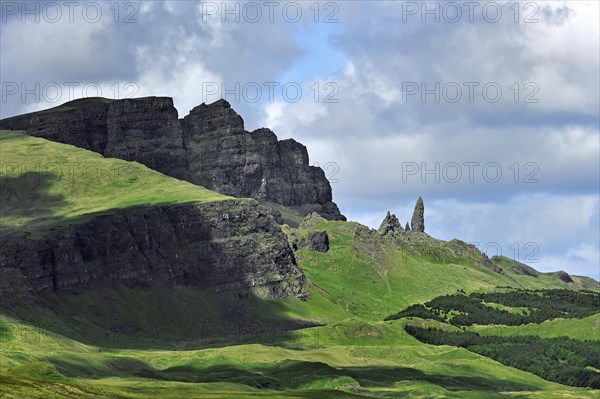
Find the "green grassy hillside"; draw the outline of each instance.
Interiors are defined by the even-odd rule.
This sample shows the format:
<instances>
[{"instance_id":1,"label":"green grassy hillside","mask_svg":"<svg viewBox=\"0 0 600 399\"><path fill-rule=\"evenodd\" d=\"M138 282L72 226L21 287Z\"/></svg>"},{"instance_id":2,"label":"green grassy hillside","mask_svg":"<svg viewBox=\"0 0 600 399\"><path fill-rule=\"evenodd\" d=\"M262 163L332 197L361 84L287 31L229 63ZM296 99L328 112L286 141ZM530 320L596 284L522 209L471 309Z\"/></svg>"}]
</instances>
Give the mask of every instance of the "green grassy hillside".
<instances>
[{"instance_id":1,"label":"green grassy hillside","mask_svg":"<svg viewBox=\"0 0 600 399\"><path fill-rule=\"evenodd\" d=\"M274 322L283 317L317 321L325 325L285 333L240 336L221 331L222 340L189 340L194 334L193 326L174 311L169 314L169 301L154 301L168 293L156 294L141 290L123 290L112 292L90 292L78 295L65 294L61 301L48 304L66 306L60 319L52 311L44 310L35 318L54 319L64 325L70 323L111 325L110 320L93 320L84 303L101 304L109 295L112 307L144 309L143 319L175 332L178 322L187 335L177 343L173 334L171 347L163 349L140 338L137 346L127 341L100 340L96 345L87 345L10 317L2 317L2 391L6 397L62 398L69 397L144 398L158 395L165 398L193 397L226 398L232 397L307 398L397 397L468 398L522 397L539 398L592 398L597 393L590 389L568 387L547 381L460 348L423 345L402 329L407 323L425 326L439 326L437 322L404 319L384 322L382 317L407 305L461 289L479 291L507 285L521 287L526 281L529 288L578 288L556 279L525 280L515 283L510 275L495 272L476 264L477 253L457 250L455 245L425 238L408 245L403 253L394 239L355 237L356 223L332 222L312 217L295 235L302 236L313 230L325 229L330 237L331 250L324 254L302 248L296 254L308 277L312 298L306 302L295 298L284 301L247 302L248 306ZM180 297L194 306L187 309L199 319L209 314L218 320L222 307L212 295L191 290ZM589 339L598 333L591 327L597 320L597 315L584 319L546 321L539 329L549 331L551 326L571 321L580 333L572 338ZM444 248L452 248L451 262L436 263Z\"/></svg>"},{"instance_id":2,"label":"green grassy hillside","mask_svg":"<svg viewBox=\"0 0 600 399\"><path fill-rule=\"evenodd\" d=\"M527 277L536 277L538 281L548 281L552 283L561 276L566 277L571 279L577 287L588 289L600 289L600 283L597 281L589 277L572 275L567 277L565 272L541 273L529 266L525 264L504 256L495 256L490 260L503 269L506 273L511 275L516 282L524 281L527 286L527 281L531 280Z\"/></svg>"},{"instance_id":3,"label":"green grassy hillside","mask_svg":"<svg viewBox=\"0 0 600 399\"><path fill-rule=\"evenodd\" d=\"M4 398L146 398L150 397L173 398L221 398L242 397L297 398L412 397L453 398L497 398L511 396L538 398L593 398L595 393L588 389L576 389L550 383L530 374L513 369L463 349L422 345L412 338L401 334L402 322L388 322L373 329L391 336L384 342L369 341L367 345L355 328L358 324L349 323L344 326L346 338L350 337L352 342L318 341L297 339L280 346L257 344L198 350L120 350L84 345L2 316L2 366L0 393Z\"/></svg>"},{"instance_id":4,"label":"green grassy hillside","mask_svg":"<svg viewBox=\"0 0 600 399\"><path fill-rule=\"evenodd\" d=\"M172 289L126 288L118 285L79 292L48 293L40 296L38 306L0 307L0 398L245 398L395 398L399 397L454 398L597 398L597 391L559 385L460 348L422 344L403 330L406 324L454 329L459 328L429 320L409 319L382 321L385 317L415 303L423 303L441 295L490 291L502 287L537 289L557 288L570 289L593 288L594 283L583 279L568 284L555 275L530 275L506 259L488 261L473 247L456 240L445 242L420 234L384 238L356 223L327 221L319 217L310 217L297 229L284 228L290 239L305 240L311 231L326 230L331 248L326 254L301 247L295 254L306 276L311 299L260 300L240 292L215 293L191 287ZM11 132L1 132L0 153L2 160L2 226L7 229L26 229L34 232L135 205L220 200L228 197L164 176L135 163L104 158L91 152ZM521 331L547 337L566 335L576 339L598 339L598 314L582 319L548 320L531 332L528 325L520 326ZM498 335L516 333L513 327L473 326L474 330ZM91 164L103 171L96 180L70 170L92 170ZM41 161L48 166L39 170L29 166Z\"/></svg>"},{"instance_id":5,"label":"green grassy hillside","mask_svg":"<svg viewBox=\"0 0 600 399\"><path fill-rule=\"evenodd\" d=\"M187 182L176 180L137 163L103 157L99 154L72 146L29 136L13 131L0 131L0 160L2 167L0 171L0 225L5 232L13 228L31 231L42 230L66 224L79 222L95 216L138 205L173 204L182 203L216 201L230 198Z\"/></svg>"},{"instance_id":6,"label":"green grassy hillside","mask_svg":"<svg viewBox=\"0 0 600 399\"><path fill-rule=\"evenodd\" d=\"M441 295L450 294L462 290L468 293L489 290L504 286L531 289L548 289L552 288L573 289L588 288L587 284L566 283L555 276L541 274L537 277L517 275L502 267L497 271L491 270L497 263L486 266L481 261L482 254L473 247L456 240L445 242L420 234L413 234L405 238L382 237L375 233L363 234L364 226L351 222L328 221L319 217L312 217L295 230L287 229L287 233L301 239L311 231L324 230L328 232L331 249L326 253L312 251L305 247L295 252L298 262L305 272L311 284L309 290L313 299L307 303L299 302L289 306L291 313L324 322L354 317L377 321L412 304L425 302Z\"/></svg>"}]
</instances>

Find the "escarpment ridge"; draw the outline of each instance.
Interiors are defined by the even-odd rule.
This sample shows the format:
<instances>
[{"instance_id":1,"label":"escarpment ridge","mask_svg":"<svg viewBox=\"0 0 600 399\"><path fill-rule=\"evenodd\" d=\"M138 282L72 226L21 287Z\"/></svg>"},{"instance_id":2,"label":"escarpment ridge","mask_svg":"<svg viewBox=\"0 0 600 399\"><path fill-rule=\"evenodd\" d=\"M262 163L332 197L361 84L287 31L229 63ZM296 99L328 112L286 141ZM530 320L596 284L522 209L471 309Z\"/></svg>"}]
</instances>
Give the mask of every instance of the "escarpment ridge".
<instances>
[{"instance_id":1,"label":"escarpment ridge","mask_svg":"<svg viewBox=\"0 0 600 399\"><path fill-rule=\"evenodd\" d=\"M315 211L329 220L346 220L332 200L331 187L322 169L310 165L306 147L293 139L279 140L271 130L264 128L249 132L244 129L244 122L227 101L219 100L211 104L200 104L181 120L171 97L145 97L131 99L113 100L102 98L88 98L75 100L54 108L0 120L0 129L21 130L29 135L83 148L114 158L137 162L167 175L193 183L223 194L238 197L247 197L292 208L303 216Z\"/></svg>"}]
</instances>

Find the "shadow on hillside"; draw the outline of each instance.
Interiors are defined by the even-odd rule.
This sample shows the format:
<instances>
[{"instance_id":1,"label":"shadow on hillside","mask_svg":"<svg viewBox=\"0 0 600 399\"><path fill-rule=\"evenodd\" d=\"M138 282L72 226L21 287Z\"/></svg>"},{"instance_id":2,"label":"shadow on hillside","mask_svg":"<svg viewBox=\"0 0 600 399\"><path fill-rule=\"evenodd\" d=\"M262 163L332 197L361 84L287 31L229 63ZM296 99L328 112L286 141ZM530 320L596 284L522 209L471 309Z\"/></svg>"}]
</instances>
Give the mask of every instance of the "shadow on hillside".
<instances>
[{"instance_id":1,"label":"shadow on hillside","mask_svg":"<svg viewBox=\"0 0 600 399\"><path fill-rule=\"evenodd\" d=\"M18 175L12 176L0 176L0 218L10 217L37 218L52 216L54 210L65 206L67 203L63 195L51 193L53 183L59 180L63 177L55 173L47 172L29 172ZM6 226L7 229L13 226Z\"/></svg>"},{"instance_id":2,"label":"shadow on hillside","mask_svg":"<svg viewBox=\"0 0 600 399\"><path fill-rule=\"evenodd\" d=\"M57 335L56 339L69 338L84 343L106 348L149 348L182 350L250 343L274 344L286 340L289 332L315 324L287 317L282 302L261 299L250 290L229 288L243 286L253 279L261 263L252 261L259 237L234 241L238 235L245 234L244 226L222 223L220 231L211 224L216 215L221 216L219 205L226 211L231 205L220 202L205 209L186 209L190 204L139 206L116 210L113 214L97 215L91 220L74 224L65 235L62 228L32 237L23 232L23 226L14 228L14 233L3 230L3 264L0 268L2 312L27 323L38 329L37 333L28 332L25 339L42 341L41 337L48 332ZM25 212L32 205L27 216L44 216L56 207L65 205L62 197L47 194L53 176L31 177L26 180L27 190L19 183L20 177L2 180L3 202L13 207L5 211L10 217ZM258 224L258 234L267 227Z\"/></svg>"},{"instance_id":3,"label":"shadow on hillside","mask_svg":"<svg viewBox=\"0 0 600 399\"><path fill-rule=\"evenodd\" d=\"M70 339L101 348L129 349L190 350L246 344L276 345L293 340L293 332L302 328L315 327L315 323L286 317L282 301L262 299L245 290L240 290L217 293L197 287L166 287L132 288L113 283L111 288L80 289L80 292L47 292L36 295L34 303L3 306L2 313L20 320L34 327L21 336L18 331L12 331L12 335L31 344L41 343L47 334L60 341Z\"/></svg>"},{"instance_id":4,"label":"shadow on hillside","mask_svg":"<svg viewBox=\"0 0 600 399\"><path fill-rule=\"evenodd\" d=\"M149 378L157 380L196 383L224 382L242 384L252 387L277 390L296 389L312 384L318 381L329 382L340 377L350 377L364 388L389 388L402 381L415 381L433 384L450 391L535 391L539 389L534 385L485 376L451 376L439 374L427 374L419 370L407 367L376 366L354 367L334 367L321 362L299 361L287 360L279 363L274 361L272 366L265 366L246 369L228 365L220 365L204 368L187 365L171 367L159 370L138 359L113 357L102 362L102 368L96 365L89 367L77 360L54 358L48 359L62 373L71 377L94 378L120 377L129 378Z\"/></svg>"}]
</instances>

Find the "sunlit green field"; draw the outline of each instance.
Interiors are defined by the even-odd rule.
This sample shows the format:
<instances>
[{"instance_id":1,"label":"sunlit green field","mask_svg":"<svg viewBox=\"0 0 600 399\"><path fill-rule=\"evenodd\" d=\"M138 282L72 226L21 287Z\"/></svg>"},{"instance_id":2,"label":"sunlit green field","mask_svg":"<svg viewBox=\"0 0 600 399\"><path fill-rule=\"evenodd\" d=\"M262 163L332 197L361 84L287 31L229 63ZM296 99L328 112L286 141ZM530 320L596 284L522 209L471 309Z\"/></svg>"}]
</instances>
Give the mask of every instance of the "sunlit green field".
<instances>
[{"instance_id":1,"label":"sunlit green field","mask_svg":"<svg viewBox=\"0 0 600 399\"><path fill-rule=\"evenodd\" d=\"M477 326L474 330L480 334L501 335L499 336L512 335L534 335L546 338L551 338L559 336L566 336L571 338L583 340L587 339L600 340L600 313L581 319L561 319L549 320L539 324L531 323L515 327L507 326Z\"/></svg>"},{"instance_id":2,"label":"sunlit green field","mask_svg":"<svg viewBox=\"0 0 600 399\"><path fill-rule=\"evenodd\" d=\"M189 397L227 398L232 397L300 397L304 398L355 397L401 397L408 395L419 397L504 397L508 395L531 397L594 397L592 390L571 388L547 382L533 375L510 368L462 349L423 345L403 333L400 321L364 325L354 322L343 323L332 327L321 327L323 340L315 331L299 333L299 337L279 346L264 344L238 345L200 350L181 351L139 350L114 350L85 345L23 325L3 316L2 371L2 392L6 398L40 398L87 397L128 398L160 397L170 398Z\"/></svg>"}]
</instances>

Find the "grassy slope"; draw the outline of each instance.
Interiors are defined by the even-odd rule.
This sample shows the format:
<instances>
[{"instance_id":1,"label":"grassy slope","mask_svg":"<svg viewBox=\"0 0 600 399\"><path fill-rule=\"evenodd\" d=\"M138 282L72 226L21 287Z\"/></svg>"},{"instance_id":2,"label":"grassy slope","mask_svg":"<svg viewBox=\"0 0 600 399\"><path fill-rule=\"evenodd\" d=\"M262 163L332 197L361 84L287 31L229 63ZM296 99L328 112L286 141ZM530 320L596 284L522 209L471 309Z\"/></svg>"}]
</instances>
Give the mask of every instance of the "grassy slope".
<instances>
[{"instance_id":1,"label":"grassy slope","mask_svg":"<svg viewBox=\"0 0 600 399\"><path fill-rule=\"evenodd\" d=\"M330 237L331 250L325 254L302 249L297 252L298 261L308 277L312 300L304 302L294 298L281 302L249 303L250 307L270 318L274 313L316 321L327 325L302 330L282 337L263 337L257 345L231 341L231 346L193 350L181 350L116 349L112 342L99 340L98 346L86 345L6 316L0 318L0 398L144 398L148 397L177 398L284 397L288 398L385 397L493 397L522 396L535 398L594 397L593 391L554 384L461 349L423 345L404 333L405 320L381 321L384 317L409 305L462 289L468 292L503 286L534 288L571 287L552 276L530 277L496 273L475 264L476 252L455 256L450 244L416 236L412 242L400 244L391 239L355 238L356 223L330 222L315 217L296 233L305 237L310 230L326 229ZM29 163L42 156L54 163L93 163L108 170L113 166L133 167L136 173L127 173L125 179L92 181L81 178L52 178L41 194L12 205L3 219L4 225L39 229L142 203L168 203L215 200L225 197L151 171L138 164L103 158L91 152L13 133L2 132L1 150L2 162ZM112 289L106 292L93 292L63 297L60 303L48 298L49 305L68 306L60 317L49 311L39 310L37 316L67 326L80 325L103 332L98 323L111 325L111 320L93 320L86 318L86 306L91 303L101 307L112 300L111 308L129 309L142 327L161 322L167 330L181 329L193 334L194 325L169 312L169 301L181 299L189 303L190 319L218 315L219 307L207 293L189 290L174 298L148 291ZM49 195L61 197L50 211L44 208ZM15 177L13 170L3 168L2 178ZM26 214L24 210L31 205L40 212ZM588 333L579 325L574 325L586 338Z\"/></svg>"},{"instance_id":2,"label":"grassy slope","mask_svg":"<svg viewBox=\"0 0 600 399\"><path fill-rule=\"evenodd\" d=\"M533 274L537 275L537 281L547 281L551 284L556 281L556 273L541 273L527 265L510 258L503 256L496 256L491 259L495 263L508 273L512 275L514 280L519 283L522 282L526 287L527 282L531 280L527 274ZM600 283L597 281L585 276L579 276L571 275L571 277L578 286L585 289L600 289Z\"/></svg>"},{"instance_id":3,"label":"grassy slope","mask_svg":"<svg viewBox=\"0 0 600 399\"><path fill-rule=\"evenodd\" d=\"M331 239L331 250L326 255L302 249L298 253L299 262L311 280L313 298L307 302L291 299L283 302L285 314L321 321L327 325L298 331L282 339L264 340L259 344L241 344L197 350L111 349L85 345L38 330L31 331L19 321L4 317L3 322L13 331L3 344L3 381L8 397L68 397L63 392L76 392L77 397L142 398L157 395L167 398L190 397L297 397L358 397L367 394L377 397L490 397L523 396L535 398L594 397L594 391L560 386L461 349L423 345L403 332L404 320L382 322L380 317L415 301L421 301L462 288L469 290L488 289L500 285L515 285L511 276L500 275L469 263L445 264L423 262L422 257L407 252L398 257L393 241L385 242L379 248L376 242L353 243L356 224L324 221L316 219L301 235L313 229L327 229ZM529 278L528 288L569 287L559 280ZM595 321L576 321L582 339L595 332L580 327ZM129 292L127 302L135 300L135 292ZM152 313L153 305L146 317L163 317ZM204 313L213 308L207 303ZM551 321L555 324L573 321ZM44 393L35 396L34 389ZM432 240L431 245L443 245Z\"/></svg>"},{"instance_id":4,"label":"grassy slope","mask_svg":"<svg viewBox=\"0 0 600 399\"><path fill-rule=\"evenodd\" d=\"M556 277L545 275L534 277L515 275L507 271L501 274L476 264L472 260L474 254L469 253L456 257L451 254L449 244L434 239L415 236L410 240L421 249L419 254L405 247L393 239L376 237L356 238L354 233L359 224L351 222L326 221L320 217L304 224L296 234L301 237L313 230L327 230L332 248L325 254L303 248L296 252L298 261L313 285L310 289L313 300L306 303L289 301L290 313L314 318L323 322L355 317L373 321L379 320L414 303L428 301L439 295L449 294L463 288L467 293L479 290L488 290L500 286L508 286L533 289L550 288L576 288L571 284L564 283ZM424 256L420 253L437 253L438 257ZM438 261L441 255L448 263Z\"/></svg>"},{"instance_id":5,"label":"grassy slope","mask_svg":"<svg viewBox=\"0 0 600 399\"><path fill-rule=\"evenodd\" d=\"M97 153L72 146L29 136L16 131L0 131L0 234L10 234L17 229L41 234L48 229L87 220L98 215L119 212L134 206L164 204L197 203L233 199L198 186L163 175L138 163L103 157ZM67 331L67 335L93 343L102 342L103 337L122 330L135 331L135 337L119 343L123 345L145 345L156 338L186 340L224 313L223 300L213 293L185 287L178 289L133 290L117 285L75 294L65 293L40 295L36 298L46 306L32 307L28 304L7 310L11 315L20 314L28 320L57 332ZM161 331L157 333L156 326L160 326ZM118 338L128 338L121 333ZM272 307L262 304L256 307ZM145 342L137 342L140 336Z\"/></svg>"},{"instance_id":6,"label":"grassy slope","mask_svg":"<svg viewBox=\"0 0 600 399\"><path fill-rule=\"evenodd\" d=\"M511 394L535 398L570 397L593 397L593 391L559 386L461 349L423 345L400 333L402 321L379 323L367 332L372 336L387 334L386 342L363 340L364 326L359 321L331 327L350 341L336 342L337 338L331 336L329 342L296 340L295 347L260 345L240 345L192 351L114 350L85 345L34 328L2 316L2 367L0 391L7 398L96 398L132 398L159 397L163 398L198 397L228 398L233 397L281 397L312 398L359 397L367 393L373 397L397 397L410 394L415 397L453 397L458 398L505 397Z\"/></svg>"},{"instance_id":7,"label":"grassy slope","mask_svg":"<svg viewBox=\"0 0 600 399\"><path fill-rule=\"evenodd\" d=\"M15 131L0 131L0 153L2 188L0 221L2 228L15 227L32 231L54 227L61 224L78 222L105 213L138 205L168 204L215 201L230 198L187 182L177 180L150 169L138 163L106 158L96 153L75 147L25 135Z\"/></svg>"},{"instance_id":8,"label":"grassy slope","mask_svg":"<svg viewBox=\"0 0 600 399\"><path fill-rule=\"evenodd\" d=\"M582 340L600 340L600 313L581 319L560 319L548 320L539 324L529 324L518 326L476 326L475 331L481 334L498 335L535 335L546 338L550 338L560 336L565 336Z\"/></svg>"}]
</instances>

